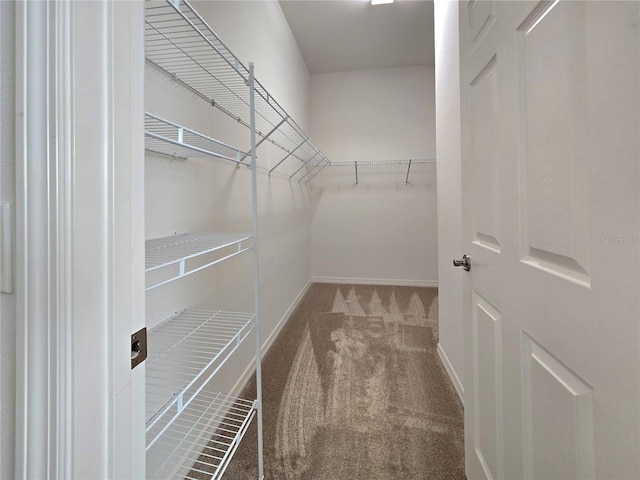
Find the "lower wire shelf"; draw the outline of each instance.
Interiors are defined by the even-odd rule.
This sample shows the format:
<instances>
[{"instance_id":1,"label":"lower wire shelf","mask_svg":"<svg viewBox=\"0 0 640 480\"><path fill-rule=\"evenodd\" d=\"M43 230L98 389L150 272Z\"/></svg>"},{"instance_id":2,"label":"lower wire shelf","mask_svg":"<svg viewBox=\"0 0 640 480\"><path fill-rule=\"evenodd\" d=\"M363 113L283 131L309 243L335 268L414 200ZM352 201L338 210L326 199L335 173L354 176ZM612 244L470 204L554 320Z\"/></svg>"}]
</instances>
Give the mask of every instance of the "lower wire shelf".
<instances>
[{"instance_id":1,"label":"lower wire shelf","mask_svg":"<svg viewBox=\"0 0 640 480\"><path fill-rule=\"evenodd\" d=\"M173 316L148 332L148 349L149 353L146 370L146 422L147 448L151 447L180 417L207 389L207 384L233 353L253 331L255 323L255 314L247 313L187 309Z\"/></svg>"},{"instance_id":2,"label":"lower wire shelf","mask_svg":"<svg viewBox=\"0 0 640 480\"><path fill-rule=\"evenodd\" d=\"M203 391L162 434L147 450L146 461L147 478L162 479L184 478L193 479L211 478L215 480L221 478L256 412L255 401L249 400Z\"/></svg>"}]
</instances>

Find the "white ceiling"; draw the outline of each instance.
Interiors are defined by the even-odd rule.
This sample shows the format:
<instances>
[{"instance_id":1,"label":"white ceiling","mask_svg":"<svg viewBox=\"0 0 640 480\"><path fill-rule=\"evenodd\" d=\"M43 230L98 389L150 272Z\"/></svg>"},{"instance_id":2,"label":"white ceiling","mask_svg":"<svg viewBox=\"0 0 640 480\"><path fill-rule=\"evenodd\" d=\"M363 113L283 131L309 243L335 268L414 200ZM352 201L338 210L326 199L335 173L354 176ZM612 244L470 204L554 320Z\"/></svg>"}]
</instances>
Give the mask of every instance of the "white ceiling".
<instances>
[{"instance_id":1,"label":"white ceiling","mask_svg":"<svg viewBox=\"0 0 640 480\"><path fill-rule=\"evenodd\" d=\"M415 65L434 65L433 14L433 0L397 0L392 4L372 6L369 0L278 0L309 69L312 74L374 68L382 68Z\"/></svg>"}]
</instances>

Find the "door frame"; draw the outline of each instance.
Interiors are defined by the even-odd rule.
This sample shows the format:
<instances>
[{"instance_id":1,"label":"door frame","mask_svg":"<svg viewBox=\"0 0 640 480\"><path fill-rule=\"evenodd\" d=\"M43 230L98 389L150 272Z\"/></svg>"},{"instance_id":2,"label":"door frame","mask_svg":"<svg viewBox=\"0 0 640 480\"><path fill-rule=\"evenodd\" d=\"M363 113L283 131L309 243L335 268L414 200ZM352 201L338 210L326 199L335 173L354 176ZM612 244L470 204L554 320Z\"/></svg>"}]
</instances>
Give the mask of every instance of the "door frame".
<instances>
[{"instance_id":1,"label":"door frame","mask_svg":"<svg viewBox=\"0 0 640 480\"><path fill-rule=\"evenodd\" d=\"M144 325L144 304L143 99L143 3L101 0L93 2L21 2L16 5L16 278L18 328L17 341L16 430L16 476L31 478L132 478L145 475L134 444L144 446L144 415L138 410L143 400L133 404L132 377L144 375L144 368L131 372L129 359L130 334Z\"/></svg>"}]
</instances>

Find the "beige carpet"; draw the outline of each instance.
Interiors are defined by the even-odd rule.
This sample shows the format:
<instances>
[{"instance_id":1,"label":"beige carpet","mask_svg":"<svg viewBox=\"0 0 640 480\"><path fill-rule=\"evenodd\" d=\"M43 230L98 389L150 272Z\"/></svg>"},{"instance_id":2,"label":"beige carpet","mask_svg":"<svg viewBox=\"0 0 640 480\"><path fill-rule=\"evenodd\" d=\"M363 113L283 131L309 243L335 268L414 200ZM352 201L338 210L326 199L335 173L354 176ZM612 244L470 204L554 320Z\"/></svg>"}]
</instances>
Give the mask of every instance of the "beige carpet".
<instances>
[{"instance_id":1,"label":"beige carpet","mask_svg":"<svg viewBox=\"0 0 640 480\"><path fill-rule=\"evenodd\" d=\"M263 362L264 441L265 449L265 478L269 480L361 480L464 479L463 414L459 401L436 353L438 308L437 289L428 288L314 284L276 340ZM227 480L257 479L255 426L251 426L223 478ZM242 397L254 397L254 382L250 382Z\"/></svg>"}]
</instances>

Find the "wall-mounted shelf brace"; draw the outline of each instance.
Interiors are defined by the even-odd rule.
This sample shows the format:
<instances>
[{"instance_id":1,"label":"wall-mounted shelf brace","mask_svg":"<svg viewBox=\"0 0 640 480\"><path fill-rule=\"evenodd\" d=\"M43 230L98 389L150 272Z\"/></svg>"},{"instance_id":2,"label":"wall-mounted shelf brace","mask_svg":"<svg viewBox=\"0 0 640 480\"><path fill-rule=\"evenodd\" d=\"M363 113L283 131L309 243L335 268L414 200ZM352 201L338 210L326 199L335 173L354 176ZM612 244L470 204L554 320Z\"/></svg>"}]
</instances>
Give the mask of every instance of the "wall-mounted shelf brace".
<instances>
[{"instance_id":1,"label":"wall-mounted shelf brace","mask_svg":"<svg viewBox=\"0 0 640 480\"><path fill-rule=\"evenodd\" d=\"M303 178L307 176L308 173L320 165L326 165L330 164L329 160L326 157L311 141L308 137L307 137L274 166L268 172L269 176L284 162L291 156L295 156L294 152L303 146L310 145L316 152L306 160L302 161L303 163L294 173L289 176L289 181L291 181L300 171L306 167L311 167L304 175L297 180L301 182ZM296 156L296 158L300 158Z\"/></svg>"},{"instance_id":2,"label":"wall-mounted shelf brace","mask_svg":"<svg viewBox=\"0 0 640 480\"><path fill-rule=\"evenodd\" d=\"M304 164L299 168L291 175L289 177L289 181L299 173L303 168L308 167L310 162L321 152L317 152L315 156L310 159L308 163ZM311 171L316 166L321 163L323 159L321 158L315 162L313 167L311 167ZM298 180L300 181L305 177L310 170L309 170Z\"/></svg>"},{"instance_id":3,"label":"wall-mounted shelf brace","mask_svg":"<svg viewBox=\"0 0 640 480\"><path fill-rule=\"evenodd\" d=\"M408 185L409 177L412 165L421 164L428 164L433 163L434 165L437 159L405 159L401 160L390 160L368 161L338 162L332 162L326 166L337 167L345 167L354 169L355 179L355 184L358 185L358 168L366 167L387 166L392 166L396 165L401 166L406 166L407 168L405 180L405 185Z\"/></svg>"},{"instance_id":4,"label":"wall-mounted shelf brace","mask_svg":"<svg viewBox=\"0 0 640 480\"><path fill-rule=\"evenodd\" d=\"M264 141L268 140L271 135L275 132L287 121L288 121L289 117L288 116L284 118L276 125L265 135L259 134L263 137L256 143L256 150ZM246 153L241 159L241 162L245 160L249 155L250 157L250 153Z\"/></svg>"},{"instance_id":5,"label":"wall-mounted shelf brace","mask_svg":"<svg viewBox=\"0 0 640 480\"><path fill-rule=\"evenodd\" d=\"M276 169L288 158L293 155L295 151L296 151L301 147L307 142L308 138L306 138L301 142L292 150L281 160L272 168L269 170L268 175L270 176L272 172Z\"/></svg>"},{"instance_id":6,"label":"wall-mounted shelf brace","mask_svg":"<svg viewBox=\"0 0 640 480\"><path fill-rule=\"evenodd\" d=\"M309 176L305 182L305 184L309 183L319 172L327 166L330 165L327 163L317 163L314 167L310 168L299 180L300 183L305 177Z\"/></svg>"}]
</instances>

